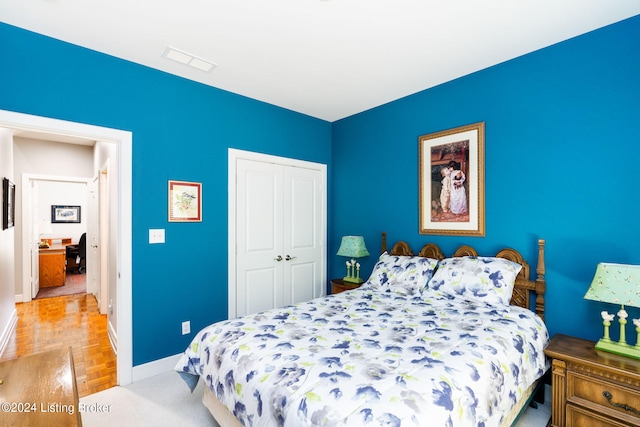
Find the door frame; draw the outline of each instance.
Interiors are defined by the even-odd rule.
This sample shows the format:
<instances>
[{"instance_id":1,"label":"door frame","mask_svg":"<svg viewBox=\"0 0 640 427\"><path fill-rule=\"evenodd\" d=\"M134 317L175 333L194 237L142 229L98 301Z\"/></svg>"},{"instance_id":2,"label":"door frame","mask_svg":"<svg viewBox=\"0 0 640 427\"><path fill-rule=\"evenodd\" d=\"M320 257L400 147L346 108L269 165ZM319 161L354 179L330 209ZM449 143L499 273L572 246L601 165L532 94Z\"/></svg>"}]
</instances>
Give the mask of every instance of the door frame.
<instances>
[{"instance_id":1,"label":"door frame","mask_svg":"<svg viewBox=\"0 0 640 427\"><path fill-rule=\"evenodd\" d=\"M98 180L97 184L98 198L97 208L98 220L98 229L97 227L98 245L92 243L91 248L92 252L96 253L98 258L97 263L100 267L98 281L101 284L98 290L100 297L99 309L101 314L107 314L110 319L112 313L108 313L109 304L108 297L108 292L110 280L110 266L109 248L111 244L110 239L110 228L109 213L111 208L109 203L111 191L108 178L111 160L107 159L105 163L98 169ZM109 335L115 335L110 322L109 327ZM110 336L112 343L116 342L116 336Z\"/></svg>"},{"instance_id":2,"label":"door frame","mask_svg":"<svg viewBox=\"0 0 640 427\"><path fill-rule=\"evenodd\" d=\"M98 141L103 141L116 144L117 178L117 224L116 259L111 261L116 263L117 279L117 320L118 342L117 367L117 381L120 386L129 385L132 381L133 358L132 327L132 211L131 207L132 197L132 133L127 131L14 112L0 109L0 127L15 129L29 130L61 135L75 135Z\"/></svg>"},{"instance_id":3,"label":"door frame","mask_svg":"<svg viewBox=\"0 0 640 427\"><path fill-rule=\"evenodd\" d=\"M327 165L313 162L230 148L228 152L228 318L236 317L237 298L236 293L236 215L237 167L236 169L237 160L241 159L274 164L318 170L322 176L322 182L321 195L323 207L321 215L322 231L321 242L325 249L323 256L323 265L327 265L326 261L327 255L326 251L327 243Z\"/></svg>"}]
</instances>

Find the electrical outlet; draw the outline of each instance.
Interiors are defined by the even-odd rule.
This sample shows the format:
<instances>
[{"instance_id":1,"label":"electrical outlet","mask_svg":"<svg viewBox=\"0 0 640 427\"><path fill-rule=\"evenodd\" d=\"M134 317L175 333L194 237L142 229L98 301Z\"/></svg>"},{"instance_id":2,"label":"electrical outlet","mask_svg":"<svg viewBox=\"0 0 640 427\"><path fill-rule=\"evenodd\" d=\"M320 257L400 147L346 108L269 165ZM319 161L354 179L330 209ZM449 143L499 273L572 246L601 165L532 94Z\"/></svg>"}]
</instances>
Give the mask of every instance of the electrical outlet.
<instances>
[{"instance_id":1,"label":"electrical outlet","mask_svg":"<svg viewBox=\"0 0 640 427\"><path fill-rule=\"evenodd\" d=\"M186 321L182 322L182 335L185 335L190 333L190 321Z\"/></svg>"},{"instance_id":2,"label":"electrical outlet","mask_svg":"<svg viewBox=\"0 0 640 427\"><path fill-rule=\"evenodd\" d=\"M163 229L149 229L149 243L152 244L165 243L165 230Z\"/></svg>"}]
</instances>

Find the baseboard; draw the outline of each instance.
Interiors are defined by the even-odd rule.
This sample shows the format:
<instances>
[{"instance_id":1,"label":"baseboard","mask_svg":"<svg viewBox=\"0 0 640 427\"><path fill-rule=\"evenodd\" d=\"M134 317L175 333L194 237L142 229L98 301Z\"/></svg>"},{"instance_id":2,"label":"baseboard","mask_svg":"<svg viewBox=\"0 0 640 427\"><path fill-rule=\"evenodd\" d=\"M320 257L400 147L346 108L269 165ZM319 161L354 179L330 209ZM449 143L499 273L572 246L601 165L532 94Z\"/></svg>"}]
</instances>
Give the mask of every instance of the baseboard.
<instances>
[{"instance_id":1,"label":"baseboard","mask_svg":"<svg viewBox=\"0 0 640 427\"><path fill-rule=\"evenodd\" d=\"M136 382L150 377L168 372L173 370L178 362L182 354L177 354L140 365L132 367L132 382Z\"/></svg>"},{"instance_id":2,"label":"baseboard","mask_svg":"<svg viewBox=\"0 0 640 427\"><path fill-rule=\"evenodd\" d=\"M24 299L23 294L16 294L15 297L15 303L20 303L24 302Z\"/></svg>"},{"instance_id":3,"label":"baseboard","mask_svg":"<svg viewBox=\"0 0 640 427\"><path fill-rule=\"evenodd\" d=\"M113 327L111 322L109 322L108 325L107 334L112 348L117 357L118 354L117 339L117 335Z\"/></svg>"},{"instance_id":4,"label":"baseboard","mask_svg":"<svg viewBox=\"0 0 640 427\"><path fill-rule=\"evenodd\" d=\"M4 330L0 336L0 357L1 357L16 327L18 319L17 315L17 311L18 310L14 309ZM177 364L177 359L176 362Z\"/></svg>"}]
</instances>

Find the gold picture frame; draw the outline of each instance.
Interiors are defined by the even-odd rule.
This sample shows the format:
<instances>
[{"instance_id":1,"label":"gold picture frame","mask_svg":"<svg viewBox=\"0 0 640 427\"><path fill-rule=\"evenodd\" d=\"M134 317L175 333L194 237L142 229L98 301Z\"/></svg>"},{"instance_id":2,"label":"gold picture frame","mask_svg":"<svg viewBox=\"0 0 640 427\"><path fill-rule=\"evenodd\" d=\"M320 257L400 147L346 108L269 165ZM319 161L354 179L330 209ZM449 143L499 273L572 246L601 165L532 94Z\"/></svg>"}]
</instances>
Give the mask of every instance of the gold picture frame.
<instances>
[{"instance_id":1,"label":"gold picture frame","mask_svg":"<svg viewBox=\"0 0 640 427\"><path fill-rule=\"evenodd\" d=\"M477 123L419 136L419 234L478 236L485 236L484 153L484 122Z\"/></svg>"},{"instance_id":2,"label":"gold picture frame","mask_svg":"<svg viewBox=\"0 0 640 427\"><path fill-rule=\"evenodd\" d=\"M168 222L202 222L202 183L170 180L168 182Z\"/></svg>"}]
</instances>

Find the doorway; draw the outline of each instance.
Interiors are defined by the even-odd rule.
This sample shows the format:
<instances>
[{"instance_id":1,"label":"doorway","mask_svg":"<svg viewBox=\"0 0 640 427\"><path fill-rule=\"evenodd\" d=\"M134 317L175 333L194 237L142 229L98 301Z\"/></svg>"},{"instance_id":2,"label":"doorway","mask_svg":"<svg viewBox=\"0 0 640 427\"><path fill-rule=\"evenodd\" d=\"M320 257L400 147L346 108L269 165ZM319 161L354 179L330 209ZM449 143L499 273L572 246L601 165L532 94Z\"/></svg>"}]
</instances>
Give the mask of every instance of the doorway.
<instances>
[{"instance_id":1,"label":"doorway","mask_svg":"<svg viewBox=\"0 0 640 427\"><path fill-rule=\"evenodd\" d=\"M122 386L132 383L132 296L131 292L132 270L131 260L132 232L131 198L132 156L132 136L131 132L19 113L4 110L0 110L0 127L16 130L48 134L52 140L58 137L77 137L96 141L103 145L97 150L105 150L108 145L113 147L115 153L113 157L117 171L114 199L111 208L111 213L115 223L112 229L109 262L109 270L117 272L110 277L116 297L112 302L111 319L113 323L109 325L117 335L117 368L118 384ZM29 273L30 263L23 262L21 268Z\"/></svg>"},{"instance_id":2,"label":"doorway","mask_svg":"<svg viewBox=\"0 0 640 427\"><path fill-rule=\"evenodd\" d=\"M21 215L20 230L16 238L22 237L22 256L17 255L15 260L17 268L22 263L22 274L16 273L16 281L22 276L22 302L28 302L43 295L52 296L69 294L71 289L75 293L82 290L86 281L85 274L71 275L69 265L65 274L60 276L67 285L46 287L38 281L43 276L39 270L40 242L42 236L56 237L69 239L77 245L83 232L87 231L87 219L91 219L91 212L87 215L89 184L89 178L31 174L15 170L16 174L21 174ZM62 197L66 204L77 204L80 213L81 223L61 224L51 224L49 206L58 202ZM34 149L23 152L23 157L28 159L36 152L42 152L44 157L49 158L56 151L57 144L51 144L51 151L39 145ZM30 145L30 140L22 143L13 143L23 148ZM86 276L94 276L97 270L88 270ZM95 289L87 289L88 293L96 294ZM57 232L52 229L60 225Z\"/></svg>"}]
</instances>

